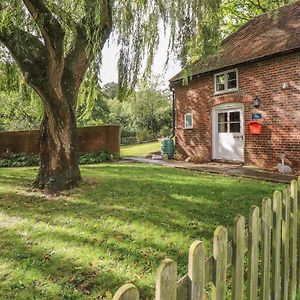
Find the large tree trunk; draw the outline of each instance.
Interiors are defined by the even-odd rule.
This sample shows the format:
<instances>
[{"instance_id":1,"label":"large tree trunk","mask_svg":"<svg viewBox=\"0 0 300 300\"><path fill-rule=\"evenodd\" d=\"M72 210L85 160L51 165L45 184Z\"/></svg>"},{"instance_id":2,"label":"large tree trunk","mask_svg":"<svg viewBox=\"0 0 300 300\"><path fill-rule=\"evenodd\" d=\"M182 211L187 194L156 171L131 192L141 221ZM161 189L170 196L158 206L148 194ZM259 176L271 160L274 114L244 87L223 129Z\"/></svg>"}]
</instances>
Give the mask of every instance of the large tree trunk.
<instances>
[{"instance_id":1,"label":"large tree trunk","mask_svg":"<svg viewBox=\"0 0 300 300\"><path fill-rule=\"evenodd\" d=\"M66 103L64 110L61 105L59 108L52 108L47 107L41 126L39 139L40 147L40 166L38 176L35 182L35 186L45 190L49 193L54 193L77 186L81 178L78 162L78 143L75 114L72 108Z\"/></svg>"}]
</instances>

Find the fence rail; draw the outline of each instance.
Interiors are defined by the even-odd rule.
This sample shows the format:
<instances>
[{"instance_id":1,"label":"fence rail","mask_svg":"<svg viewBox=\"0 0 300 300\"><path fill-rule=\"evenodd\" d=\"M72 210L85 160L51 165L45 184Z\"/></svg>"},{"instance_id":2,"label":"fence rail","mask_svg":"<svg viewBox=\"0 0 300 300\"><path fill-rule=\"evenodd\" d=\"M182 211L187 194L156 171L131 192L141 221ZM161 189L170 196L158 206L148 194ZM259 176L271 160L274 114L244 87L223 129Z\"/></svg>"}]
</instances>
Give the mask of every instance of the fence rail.
<instances>
[{"instance_id":1,"label":"fence rail","mask_svg":"<svg viewBox=\"0 0 300 300\"><path fill-rule=\"evenodd\" d=\"M298 181L293 180L289 186L281 192L275 191L272 200L268 198L263 199L261 209L253 205L250 210L248 223L246 227L245 216L237 216L234 222L232 241L228 241L227 229L220 225L214 232L213 241L212 256L206 258L206 251L204 243L200 241L193 242L189 251L188 273L177 282L177 263L167 258L162 262L157 272L155 300L223 300L227 299L240 300L244 299L253 300L296 300L296 294L300 289L300 261L299 257L300 251L300 217L299 213L300 189L300 176ZM139 300L139 291L133 284L126 284L120 288L113 298L115 300Z\"/></svg>"}]
</instances>

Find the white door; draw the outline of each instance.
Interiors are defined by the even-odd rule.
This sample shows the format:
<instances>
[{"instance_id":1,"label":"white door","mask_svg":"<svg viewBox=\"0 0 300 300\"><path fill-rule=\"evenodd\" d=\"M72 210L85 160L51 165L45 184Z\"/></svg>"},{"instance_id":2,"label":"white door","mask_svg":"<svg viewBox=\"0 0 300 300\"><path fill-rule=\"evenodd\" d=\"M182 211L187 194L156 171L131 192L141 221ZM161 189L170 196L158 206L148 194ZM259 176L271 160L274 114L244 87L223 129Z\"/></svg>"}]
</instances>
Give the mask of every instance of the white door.
<instances>
[{"instance_id":1,"label":"white door","mask_svg":"<svg viewBox=\"0 0 300 300\"><path fill-rule=\"evenodd\" d=\"M223 105L214 109L213 114L213 159L217 159L231 161L235 161L244 162L244 119L243 108L241 104L237 104L235 108L234 105L230 105Z\"/></svg>"}]
</instances>

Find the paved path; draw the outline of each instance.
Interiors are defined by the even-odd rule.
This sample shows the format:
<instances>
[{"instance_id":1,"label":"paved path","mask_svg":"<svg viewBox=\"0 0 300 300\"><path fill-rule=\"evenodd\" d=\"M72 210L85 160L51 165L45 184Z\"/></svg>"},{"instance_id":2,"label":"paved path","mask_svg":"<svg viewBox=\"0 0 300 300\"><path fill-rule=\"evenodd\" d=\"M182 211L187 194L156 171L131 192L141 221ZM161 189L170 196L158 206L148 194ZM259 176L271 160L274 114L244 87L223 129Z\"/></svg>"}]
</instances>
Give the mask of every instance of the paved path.
<instances>
[{"instance_id":1,"label":"paved path","mask_svg":"<svg viewBox=\"0 0 300 300\"><path fill-rule=\"evenodd\" d=\"M176 168L206 172L234 176L265 180L266 181L278 182L285 183L290 183L290 181L297 178L296 176L271 172L259 169L259 168L249 166L245 166L240 164L232 164L216 163L196 164L188 162L174 161L155 160L144 158L127 157L123 159L130 162L153 164Z\"/></svg>"}]
</instances>

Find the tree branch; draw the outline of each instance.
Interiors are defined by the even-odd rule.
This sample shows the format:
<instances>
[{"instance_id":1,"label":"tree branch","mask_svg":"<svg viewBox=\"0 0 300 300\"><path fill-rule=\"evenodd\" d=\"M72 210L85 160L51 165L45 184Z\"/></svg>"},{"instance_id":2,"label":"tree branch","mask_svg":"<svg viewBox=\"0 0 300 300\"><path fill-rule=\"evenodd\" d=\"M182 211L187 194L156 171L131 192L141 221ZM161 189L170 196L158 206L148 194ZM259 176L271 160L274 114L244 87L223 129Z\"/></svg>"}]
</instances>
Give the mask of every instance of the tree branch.
<instances>
[{"instance_id":1,"label":"tree branch","mask_svg":"<svg viewBox=\"0 0 300 300\"><path fill-rule=\"evenodd\" d=\"M64 60L64 31L61 25L48 8L45 4L43 0L23 0L24 3L32 17L40 29L47 49L49 57L49 78L52 86L53 92L59 96L63 95L62 94L60 83L63 72Z\"/></svg>"},{"instance_id":2,"label":"tree branch","mask_svg":"<svg viewBox=\"0 0 300 300\"><path fill-rule=\"evenodd\" d=\"M54 16L42 0L22 0L30 13L40 29L43 37L45 41L47 47L54 51L58 58L59 57L63 56L64 31L61 25Z\"/></svg>"},{"instance_id":3,"label":"tree branch","mask_svg":"<svg viewBox=\"0 0 300 300\"><path fill-rule=\"evenodd\" d=\"M33 88L40 94L42 89L45 89L47 77L48 78L47 69L40 66L48 65L47 51L45 46L42 43L36 36L29 33L19 28L10 26L9 28L1 28L0 33L0 41L10 52L12 56L18 65L27 83Z\"/></svg>"},{"instance_id":4,"label":"tree branch","mask_svg":"<svg viewBox=\"0 0 300 300\"><path fill-rule=\"evenodd\" d=\"M72 106L76 103L72 103L77 97L79 89L85 74L89 66L95 57L95 53L87 53L89 45L89 38L87 32L87 28L93 24L88 24L86 17L80 22L81 23L76 25L77 34L76 35L76 39L72 48L69 52L65 59L65 68L63 78L63 83L65 86L64 93L68 93L67 98L70 99L70 103ZM103 0L103 7L101 20L100 27L100 32L101 38L100 45L97 46L100 51L109 37L112 29L112 19L111 0ZM94 0L86 0L86 4L91 10Z\"/></svg>"},{"instance_id":5,"label":"tree branch","mask_svg":"<svg viewBox=\"0 0 300 300\"><path fill-rule=\"evenodd\" d=\"M260 0L259 0L256 2L255 2L252 0L248 0L252 6L256 7L258 9L263 13L264 13L268 10L261 4Z\"/></svg>"}]
</instances>

